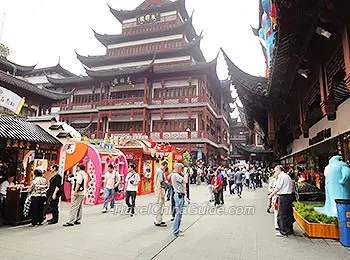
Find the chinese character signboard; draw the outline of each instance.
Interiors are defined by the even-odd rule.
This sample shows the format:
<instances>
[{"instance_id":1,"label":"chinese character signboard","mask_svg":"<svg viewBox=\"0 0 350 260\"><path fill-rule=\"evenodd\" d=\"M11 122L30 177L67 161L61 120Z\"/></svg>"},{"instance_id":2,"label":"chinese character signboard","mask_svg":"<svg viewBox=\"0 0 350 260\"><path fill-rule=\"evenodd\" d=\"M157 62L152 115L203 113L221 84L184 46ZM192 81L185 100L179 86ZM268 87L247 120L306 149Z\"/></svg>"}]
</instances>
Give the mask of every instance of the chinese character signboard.
<instances>
[{"instance_id":1,"label":"chinese character signboard","mask_svg":"<svg viewBox=\"0 0 350 260\"><path fill-rule=\"evenodd\" d=\"M25 100L16 94L9 90L0 86L0 106L8 109L13 112L17 115L19 114L24 104Z\"/></svg>"},{"instance_id":2,"label":"chinese character signboard","mask_svg":"<svg viewBox=\"0 0 350 260\"><path fill-rule=\"evenodd\" d=\"M10 139L4 139L0 141L0 148L13 149L33 150L35 150L36 147L34 143L31 143L27 141L14 140Z\"/></svg>"},{"instance_id":3,"label":"chinese character signboard","mask_svg":"<svg viewBox=\"0 0 350 260\"><path fill-rule=\"evenodd\" d=\"M150 23L154 23L158 21L160 21L160 13L151 13L153 14L148 14L141 16L137 18L137 25L147 24Z\"/></svg>"}]
</instances>

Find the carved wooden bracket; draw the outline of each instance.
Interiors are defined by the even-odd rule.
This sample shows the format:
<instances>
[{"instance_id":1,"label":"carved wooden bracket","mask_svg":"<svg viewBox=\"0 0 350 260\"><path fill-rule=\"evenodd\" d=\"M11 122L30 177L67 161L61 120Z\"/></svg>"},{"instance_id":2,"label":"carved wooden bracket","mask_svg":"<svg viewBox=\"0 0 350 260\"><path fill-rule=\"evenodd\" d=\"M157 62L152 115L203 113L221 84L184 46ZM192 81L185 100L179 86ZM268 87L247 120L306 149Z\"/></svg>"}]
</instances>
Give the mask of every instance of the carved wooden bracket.
<instances>
[{"instance_id":1,"label":"carved wooden bracket","mask_svg":"<svg viewBox=\"0 0 350 260\"><path fill-rule=\"evenodd\" d=\"M304 138L309 138L309 125L307 121L303 121L300 126L300 128Z\"/></svg>"},{"instance_id":2,"label":"carved wooden bracket","mask_svg":"<svg viewBox=\"0 0 350 260\"><path fill-rule=\"evenodd\" d=\"M324 100L320 105L323 116L327 116L327 119L331 121L335 120L336 118L336 105L334 101L335 100Z\"/></svg>"}]
</instances>

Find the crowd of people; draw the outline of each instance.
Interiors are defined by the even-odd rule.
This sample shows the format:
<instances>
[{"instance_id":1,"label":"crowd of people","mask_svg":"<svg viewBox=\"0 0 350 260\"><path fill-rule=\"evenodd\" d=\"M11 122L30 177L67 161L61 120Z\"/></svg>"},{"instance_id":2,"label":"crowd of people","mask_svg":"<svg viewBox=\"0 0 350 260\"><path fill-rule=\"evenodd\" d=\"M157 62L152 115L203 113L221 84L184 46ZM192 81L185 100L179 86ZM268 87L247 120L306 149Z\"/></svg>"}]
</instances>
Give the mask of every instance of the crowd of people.
<instances>
[{"instance_id":1,"label":"crowd of people","mask_svg":"<svg viewBox=\"0 0 350 260\"><path fill-rule=\"evenodd\" d=\"M268 183L269 202L267 212L274 212L275 226L278 235L287 236L293 234L293 225L294 221L292 207L292 203L295 198L295 190L294 175L291 171L287 175L281 166L276 166L273 173L272 169L252 166L238 167L186 167L181 163L174 163L173 169L169 169L167 161L162 161L155 174L154 184L157 208L154 219L154 225L158 227L166 227L167 225L163 218L165 202L170 200L171 210L171 220L173 224L172 233L176 236L183 236L181 229L182 212L186 204L190 203L190 184L199 185L204 181L208 188L208 201L216 207L221 207L224 203L225 192L232 196L236 195L241 198L244 189L253 191L258 188L262 188L264 183ZM62 178L58 173L59 166L55 165L51 168L54 173L48 182L43 176L43 171L39 169L34 170L34 178L29 190L30 198L29 205L33 226L42 225L45 219L44 204L49 205L52 213L52 217L47 224L57 224L59 219L59 201L63 193L62 184ZM121 178L114 166L110 164L104 176L105 195L102 213L115 210L115 192L125 192L125 203L128 209L127 213L132 217L135 213L136 196L141 175L136 171L136 164L129 165L129 171L125 179L124 190L119 190ZM83 201L86 194L88 178L84 165L78 165L75 172L67 180L72 183L72 195L68 220L63 226L69 227L81 224L83 209ZM6 195L6 188L14 181L10 178L0 185L0 198L3 202Z\"/></svg>"}]
</instances>

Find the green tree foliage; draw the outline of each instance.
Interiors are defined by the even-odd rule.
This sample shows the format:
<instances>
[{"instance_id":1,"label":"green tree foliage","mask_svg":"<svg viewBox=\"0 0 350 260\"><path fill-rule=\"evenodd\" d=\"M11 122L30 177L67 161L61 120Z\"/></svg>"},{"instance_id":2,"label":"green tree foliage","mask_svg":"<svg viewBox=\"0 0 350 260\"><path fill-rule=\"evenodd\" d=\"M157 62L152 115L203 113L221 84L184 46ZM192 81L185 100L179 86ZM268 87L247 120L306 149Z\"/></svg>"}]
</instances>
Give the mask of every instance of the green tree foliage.
<instances>
[{"instance_id":1,"label":"green tree foliage","mask_svg":"<svg viewBox=\"0 0 350 260\"><path fill-rule=\"evenodd\" d=\"M0 56L6 57L10 55L10 50L5 44L1 43L0 44Z\"/></svg>"},{"instance_id":2,"label":"green tree foliage","mask_svg":"<svg viewBox=\"0 0 350 260\"><path fill-rule=\"evenodd\" d=\"M191 156L187 151L183 154L184 161L183 159L183 163L185 167L189 167L190 166Z\"/></svg>"}]
</instances>

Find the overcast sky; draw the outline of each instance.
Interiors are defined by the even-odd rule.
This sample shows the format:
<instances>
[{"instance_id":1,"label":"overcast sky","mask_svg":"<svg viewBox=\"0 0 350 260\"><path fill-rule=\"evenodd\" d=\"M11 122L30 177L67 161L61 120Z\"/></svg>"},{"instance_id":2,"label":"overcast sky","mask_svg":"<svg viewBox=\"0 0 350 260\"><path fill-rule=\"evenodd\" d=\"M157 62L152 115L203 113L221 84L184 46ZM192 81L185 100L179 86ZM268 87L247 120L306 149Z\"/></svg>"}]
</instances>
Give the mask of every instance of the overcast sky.
<instances>
[{"instance_id":1,"label":"overcast sky","mask_svg":"<svg viewBox=\"0 0 350 260\"><path fill-rule=\"evenodd\" d=\"M121 26L117 19L108 11L107 3L116 9L133 9L140 4L142 0L13 0L0 0L0 29L4 24L1 39L12 50L9 59L20 64L27 65L38 64L37 67L55 66L60 56L61 63L65 68L77 74L83 74L84 70L81 64L76 58L74 50L83 55L101 55L105 53L105 47L96 40L91 29L92 28L99 33L116 34L121 33ZM186 5L190 15L194 9L194 18L193 22L198 34L204 29L204 38L201 44L202 49L207 60L212 60L216 55L220 47L223 47L233 61L243 70L254 75L264 75L265 67L264 59L258 39L253 35L250 26L258 27L258 12L259 0L187 0ZM221 55L218 67L219 78L223 79L227 77L226 65Z\"/></svg>"}]
</instances>

